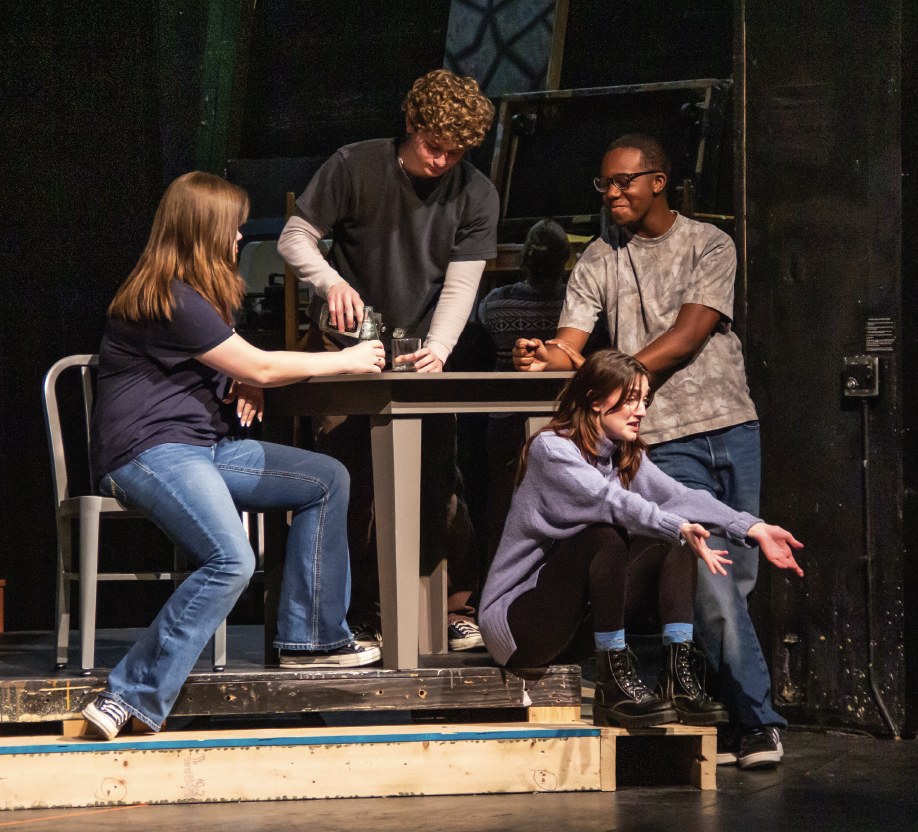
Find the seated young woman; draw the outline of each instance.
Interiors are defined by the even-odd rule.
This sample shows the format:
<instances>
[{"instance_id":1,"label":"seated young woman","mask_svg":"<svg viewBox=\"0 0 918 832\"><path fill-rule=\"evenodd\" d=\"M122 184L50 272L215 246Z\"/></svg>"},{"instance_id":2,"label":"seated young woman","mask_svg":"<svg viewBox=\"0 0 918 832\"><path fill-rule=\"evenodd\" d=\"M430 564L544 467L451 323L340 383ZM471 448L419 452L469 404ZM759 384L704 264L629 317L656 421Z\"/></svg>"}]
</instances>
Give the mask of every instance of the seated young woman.
<instances>
[{"instance_id":1,"label":"seated young woman","mask_svg":"<svg viewBox=\"0 0 918 832\"><path fill-rule=\"evenodd\" d=\"M705 696L690 662L698 558L715 574L726 575L726 551L711 550L706 543L711 531L747 545L753 539L773 565L803 574L790 549L803 546L789 533L748 514L732 510L703 491L689 489L662 473L646 456L639 428L650 402L647 370L637 359L614 350L600 350L585 360L560 395L556 416L524 448L509 516L483 592L479 619L485 644L497 662L512 668L547 666L567 645L590 608L593 619L598 676L593 711L595 724L636 727L677 721L698 726L728 721L725 709ZM635 606L652 591L657 597L666 661L655 694L640 682L631 664L625 638L626 609Z\"/></svg>"},{"instance_id":2,"label":"seated young woman","mask_svg":"<svg viewBox=\"0 0 918 832\"><path fill-rule=\"evenodd\" d=\"M185 551L196 571L179 586L153 622L109 676L106 689L82 713L110 740L132 715L158 731L206 643L232 609L254 571L256 560L240 518L240 512L292 511L279 607L277 640L282 665L317 667L360 666L380 659L380 647L355 644L345 619L351 589L346 529L350 478L341 464L327 456L265 442L227 437L234 417L246 426L263 414L263 387L284 385L317 375L380 372L384 362L383 345L374 340L334 353L266 352L253 347L233 331L234 316L246 291L237 269L239 227L247 218L249 203L246 192L216 176L195 171L172 182L161 200L146 249L111 303L100 351L97 397L91 424L91 461L98 490L145 514Z\"/></svg>"}]
</instances>

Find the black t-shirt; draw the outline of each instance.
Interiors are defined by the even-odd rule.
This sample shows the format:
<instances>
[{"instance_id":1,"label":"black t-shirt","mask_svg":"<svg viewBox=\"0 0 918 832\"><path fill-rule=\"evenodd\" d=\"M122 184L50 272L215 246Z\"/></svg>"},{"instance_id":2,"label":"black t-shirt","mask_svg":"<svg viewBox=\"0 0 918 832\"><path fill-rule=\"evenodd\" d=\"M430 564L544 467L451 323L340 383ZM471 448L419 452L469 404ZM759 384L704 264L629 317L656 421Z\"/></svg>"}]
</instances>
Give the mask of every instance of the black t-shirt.
<instances>
[{"instance_id":1,"label":"black t-shirt","mask_svg":"<svg viewBox=\"0 0 918 832\"><path fill-rule=\"evenodd\" d=\"M413 337L425 338L444 283L445 271L450 262L486 260L496 256L496 234L500 200L492 183L465 158L436 181L429 193L419 195L398 163L396 140L378 139L348 145L338 150L320 169L296 202L308 222L324 235L330 233L334 242L328 261L376 312L380 314L389 334L397 326ZM317 307L310 312L317 319Z\"/></svg>"},{"instance_id":2,"label":"black t-shirt","mask_svg":"<svg viewBox=\"0 0 918 832\"><path fill-rule=\"evenodd\" d=\"M91 463L95 482L128 462L145 450L165 443L180 443L197 446L210 446L225 436L230 427L232 408L221 403L227 389L227 377L193 358L225 342L233 333L211 304L193 289L180 281L173 279L171 286L174 302L171 320L136 322L117 317L108 318L101 345L96 400L91 422Z\"/></svg>"}]
</instances>

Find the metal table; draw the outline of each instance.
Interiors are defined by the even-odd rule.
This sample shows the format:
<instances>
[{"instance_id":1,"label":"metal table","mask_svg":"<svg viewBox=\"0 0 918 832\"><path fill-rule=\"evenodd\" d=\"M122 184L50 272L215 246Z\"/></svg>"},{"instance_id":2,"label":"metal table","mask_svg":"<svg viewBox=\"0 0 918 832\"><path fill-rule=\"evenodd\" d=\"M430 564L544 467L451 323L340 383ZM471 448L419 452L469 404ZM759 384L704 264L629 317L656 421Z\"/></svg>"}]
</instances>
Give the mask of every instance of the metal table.
<instances>
[{"instance_id":1,"label":"metal table","mask_svg":"<svg viewBox=\"0 0 918 832\"><path fill-rule=\"evenodd\" d=\"M546 415L555 410L555 398L571 372L519 373L442 373L436 374L386 372L372 375L316 377L293 385L267 390L267 406L273 414L292 416L323 415L370 415L382 624L384 641L383 662L388 669L405 669L418 667L419 644L423 653L446 653L446 563L439 564L430 576L419 577L420 559L421 415L437 413L525 412ZM424 625L419 628L419 613Z\"/></svg>"}]
</instances>

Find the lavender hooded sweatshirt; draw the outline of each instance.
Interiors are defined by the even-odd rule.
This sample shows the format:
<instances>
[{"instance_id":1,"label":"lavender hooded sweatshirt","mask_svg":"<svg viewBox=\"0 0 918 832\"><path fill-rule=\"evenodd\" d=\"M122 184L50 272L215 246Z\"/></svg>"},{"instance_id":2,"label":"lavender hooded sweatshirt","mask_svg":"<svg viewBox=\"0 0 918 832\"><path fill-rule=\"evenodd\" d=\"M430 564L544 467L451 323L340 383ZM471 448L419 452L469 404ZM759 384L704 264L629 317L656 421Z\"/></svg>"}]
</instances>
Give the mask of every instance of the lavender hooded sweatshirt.
<instances>
[{"instance_id":1,"label":"lavender hooded sweatshirt","mask_svg":"<svg viewBox=\"0 0 918 832\"><path fill-rule=\"evenodd\" d=\"M496 661L505 665L517 647L507 623L507 609L516 598L536 585L539 572L550 556L550 548L555 541L572 537L594 523L622 525L631 535L679 540L682 523L699 523L713 533L747 547L746 534L760 519L722 504L706 491L689 489L662 472L645 455L630 488L624 488L611 461L616 445L604 439L598 448L599 458L595 467L586 461L572 441L547 430L539 434L530 446L526 476L514 494L503 534L483 591L479 620L484 643Z\"/></svg>"}]
</instances>

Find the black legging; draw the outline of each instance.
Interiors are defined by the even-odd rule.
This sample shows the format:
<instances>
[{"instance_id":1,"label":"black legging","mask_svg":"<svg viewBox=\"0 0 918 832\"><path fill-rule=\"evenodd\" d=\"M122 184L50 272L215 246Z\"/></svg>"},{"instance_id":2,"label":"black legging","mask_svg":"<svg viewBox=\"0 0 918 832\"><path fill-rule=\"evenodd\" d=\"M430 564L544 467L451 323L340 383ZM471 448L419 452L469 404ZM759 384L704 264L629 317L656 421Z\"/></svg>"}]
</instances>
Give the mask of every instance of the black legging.
<instances>
[{"instance_id":1,"label":"black legging","mask_svg":"<svg viewBox=\"0 0 918 832\"><path fill-rule=\"evenodd\" d=\"M508 623L517 648L507 663L509 667L537 667L549 664L569 644L590 605L596 632L613 632L643 618L651 594L655 588L660 624L692 623L694 615L694 600L697 577L697 559L689 547L658 538L631 537L622 527L596 523L569 539L558 541L551 547L547 560L540 572L536 586L516 598L508 608Z\"/></svg>"}]
</instances>

